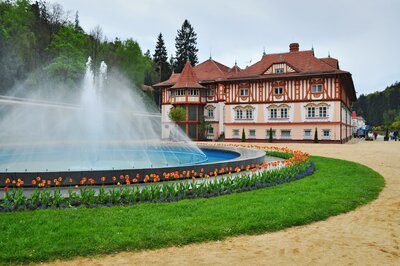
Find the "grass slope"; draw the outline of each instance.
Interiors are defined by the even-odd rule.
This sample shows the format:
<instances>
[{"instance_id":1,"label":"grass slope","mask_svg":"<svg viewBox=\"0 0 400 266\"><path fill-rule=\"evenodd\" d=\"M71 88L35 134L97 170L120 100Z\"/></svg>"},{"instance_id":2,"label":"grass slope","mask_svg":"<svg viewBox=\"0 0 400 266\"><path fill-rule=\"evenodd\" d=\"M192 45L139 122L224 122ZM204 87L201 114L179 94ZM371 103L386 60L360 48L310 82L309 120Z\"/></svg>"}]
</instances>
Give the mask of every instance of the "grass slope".
<instances>
[{"instance_id":1,"label":"grass slope","mask_svg":"<svg viewBox=\"0 0 400 266\"><path fill-rule=\"evenodd\" d=\"M135 250L166 247L172 245L182 245L194 242L223 239L228 236L243 234L254 234L282 229L290 226L301 225L324 219L330 216L349 211L376 198L384 185L383 177L368 167L352 162L320 157L310 157L316 164L316 171L313 175L298 181L269 188L207 199L184 200L171 203L143 204L127 207L108 207L90 209L86 208L55 210L43 210L6 213L0 213L0 263L9 263L13 264L44 261L120 251L125 250Z\"/></svg>"}]
</instances>

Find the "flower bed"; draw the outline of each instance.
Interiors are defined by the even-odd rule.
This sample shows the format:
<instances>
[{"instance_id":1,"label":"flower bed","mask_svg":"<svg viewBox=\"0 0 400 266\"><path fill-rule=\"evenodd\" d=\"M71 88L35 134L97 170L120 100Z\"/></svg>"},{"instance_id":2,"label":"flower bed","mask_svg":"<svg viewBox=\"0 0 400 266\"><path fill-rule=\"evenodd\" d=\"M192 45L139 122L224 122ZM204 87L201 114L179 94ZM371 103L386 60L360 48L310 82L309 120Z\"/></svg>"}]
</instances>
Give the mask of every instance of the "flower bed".
<instances>
[{"instance_id":1,"label":"flower bed","mask_svg":"<svg viewBox=\"0 0 400 266\"><path fill-rule=\"evenodd\" d=\"M220 169L210 173L176 173L164 173L164 178L178 179L191 177L190 181L180 182L157 183L160 180L154 177L151 181L156 183L146 186L130 186L130 178L121 178L126 186L107 190L102 186L97 191L92 186L94 182L83 182L81 187L75 185L76 189L70 188L67 197L63 197L59 189L37 188L29 198L25 196L22 188L16 187L9 188L5 187L5 195L0 205L0 211L48 208L62 208L84 206L90 207L120 205L129 205L147 202L166 202L189 198L210 197L246 191L275 185L296 180L313 173L314 169L314 164L307 161L309 154L280 148L270 147L268 152L278 157L291 157L281 161L252 166L240 167L233 169ZM215 177L220 174L228 174L224 177L207 180L196 181L196 177L205 178ZM251 172L238 173L244 170L251 170ZM145 182L149 181L150 177L146 175ZM120 181L115 180L116 184L122 185ZM236 175L231 172L235 171Z\"/></svg>"}]
</instances>

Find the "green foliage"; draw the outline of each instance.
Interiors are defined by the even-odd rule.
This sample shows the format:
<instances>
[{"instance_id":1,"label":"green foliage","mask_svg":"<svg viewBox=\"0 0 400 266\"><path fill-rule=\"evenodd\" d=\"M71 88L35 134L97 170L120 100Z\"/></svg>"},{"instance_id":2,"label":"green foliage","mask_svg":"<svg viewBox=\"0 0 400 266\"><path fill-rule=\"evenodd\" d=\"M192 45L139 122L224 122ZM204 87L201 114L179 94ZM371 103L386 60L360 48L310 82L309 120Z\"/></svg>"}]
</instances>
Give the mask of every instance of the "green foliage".
<instances>
[{"instance_id":1,"label":"green foliage","mask_svg":"<svg viewBox=\"0 0 400 266\"><path fill-rule=\"evenodd\" d=\"M390 127L392 128L390 129L396 130L400 130L400 120L398 121L396 121L392 123Z\"/></svg>"},{"instance_id":2,"label":"green foliage","mask_svg":"<svg viewBox=\"0 0 400 266\"><path fill-rule=\"evenodd\" d=\"M118 206L107 208L74 208L59 210L46 209L48 210L0 213L0 227L3 231L0 235L0 248L8 252L0 252L0 264L24 264L71 258L75 256L92 256L96 254L108 254L123 250L134 250L153 249L170 246L178 246L196 242L222 240L227 237L245 234L258 234L306 224L325 219L331 216L350 211L377 198L384 185L383 177L368 167L352 162L320 157L310 157L316 164L316 171L313 175L298 181L269 188L255 190L243 193L234 193L222 197L204 198L157 204L141 204L130 206ZM217 186L220 191L231 182L226 179ZM204 193L204 185L199 184L194 191ZM175 193L168 183L163 189ZM244 177L243 184L247 183L249 179Z\"/></svg>"},{"instance_id":3,"label":"green foliage","mask_svg":"<svg viewBox=\"0 0 400 266\"><path fill-rule=\"evenodd\" d=\"M180 73L184 67L188 59L194 67L198 63L198 59L197 54L198 50L196 46L197 44L197 35L194 30L189 21L185 19L180 30L178 30L177 35L175 39L176 54L175 59L176 57L176 61L174 64L174 71Z\"/></svg>"},{"instance_id":4,"label":"green foliage","mask_svg":"<svg viewBox=\"0 0 400 266\"><path fill-rule=\"evenodd\" d=\"M6 92L10 87L14 85L17 80L26 78L29 71L36 67L36 63L37 55L34 49L37 41L37 37L32 31L32 25L34 21L34 17L30 7L29 1L25 0L20 0L13 2L0 2L0 93Z\"/></svg>"},{"instance_id":5,"label":"green foliage","mask_svg":"<svg viewBox=\"0 0 400 266\"><path fill-rule=\"evenodd\" d=\"M69 20L67 14L59 4L42 1L34 2L26 0L19 0L15 1L0 1L0 94L4 94L12 88L16 82L30 78L28 85L33 87L41 85L36 80L45 80L45 78L55 81L57 85L50 89L55 90L62 87L76 87L83 76L87 57L91 56L93 69L96 74L101 61L106 61L110 71L119 70L128 78L134 88L141 91L144 80L147 76L148 84L153 84L154 78L153 62L151 58L144 56L137 42L130 39L123 42L117 39L113 42L107 42L103 37L101 27L95 27L89 34L84 32L79 23L79 17L77 12L74 20Z\"/></svg>"},{"instance_id":6,"label":"green foliage","mask_svg":"<svg viewBox=\"0 0 400 266\"><path fill-rule=\"evenodd\" d=\"M127 39L127 40L123 42L117 41L114 44L114 53L115 59L114 63L119 70L134 84L139 88L140 88L144 81L145 75L152 67L151 60L143 55L139 45L137 42L131 39Z\"/></svg>"},{"instance_id":7,"label":"green foliage","mask_svg":"<svg viewBox=\"0 0 400 266\"><path fill-rule=\"evenodd\" d=\"M353 109L358 113L356 114L363 116L366 120L368 124L375 125L389 125L395 121L400 119L395 118L400 116L400 83L396 81L396 83L392 85L387 87L384 91L379 92L375 92L367 95L361 95L358 99L353 105Z\"/></svg>"},{"instance_id":8,"label":"green foliage","mask_svg":"<svg viewBox=\"0 0 400 266\"><path fill-rule=\"evenodd\" d=\"M84 75L86 57L85 50L85 36L74 29L72 25L62 28L54 37L48 49L54 58L50 64L45 68L48 72L51 78L52 79L70 86L72 86Z\"/></svg>"},{"instance_id":9,"label":"green foliage","mask_svg":"<svg viewBox=\"0 0 400 266\"><path fill-rule=\"evenodd\" d=\"M246 142L246 137L244 127L242 131L241 142Z\"/></svg>"},{"instance_id":10,"label":"green foliage","mask_svg":"<svg viewBox=\"0 0 400 266\"><path fill-rule=\"evenodd\" d=\"M180 106L176 106L172 108L171 109L168 114L168 116L172 121L177 122L185 121L186 119L186 113L185 109Z\"/></svg>"},{"instance_id":11,"label":"green foliage","mask_svg":"<svg viewBox=\"0 0 400 266\"><path fill-rule=\"evenodd\" d=\"M200 118L200 122L198 126L199 139L206 139L208 130L212 126L210 122L206 120L204 115L203 114Z\"/></svg>"},{"instance_id":12,"label":"green foliage","mask_svg":"<svg viewBox=\"0 0 400 266\"><path fill-rule=\"evenodd\" d=\"M317 128L315 128L314 141L314 143L318 143L319 142L318 137L318 133Z\"/></svg>"}]
</instances>

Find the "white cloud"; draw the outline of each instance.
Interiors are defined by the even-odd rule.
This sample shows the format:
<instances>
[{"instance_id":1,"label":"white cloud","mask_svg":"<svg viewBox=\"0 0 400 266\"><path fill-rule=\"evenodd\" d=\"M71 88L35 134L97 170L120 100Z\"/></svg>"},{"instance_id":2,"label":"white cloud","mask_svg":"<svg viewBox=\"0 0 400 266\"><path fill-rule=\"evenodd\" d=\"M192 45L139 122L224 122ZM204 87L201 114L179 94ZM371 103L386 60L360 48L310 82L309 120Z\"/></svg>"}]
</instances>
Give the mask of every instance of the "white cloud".
<instances>
[{"instance_id":1,"label":"white cloud","mask_svg":"<svg viewBox=\"0 0 400 266\"><path fill-rule=\"evenodd\" d=\"M194 1L176 0L165 1L159 0L138 1L118 0L109 1L105 0L50 0L62 4L66 10L79 11L80 21L84 29L88 31L96 25L101 25L105 35L110 39L117 37L124 39L131 37L139 42L143 51L149 49L153 52L158 33L163 32L169 54L175 54L174 46L176 33L185 18L189 20L197 33L200 62L207 59L211 48L213 58L229 66L233 66L235 59L242 68L251 58L253 63L260 59L264 47L268 53L288 51L289 42L300 42L300 49L310 49L313 44L317 56L325 57L329 52L340 61L341 68L351 72L358 92L365 93L382 89L400 78L400 56L398 45L400 38L397 27L400 23L400 18L396 13L400 8L400 1L392 0L352 0L325 0L284 1L262 0L233 0L229 1L213 0Z\"/></svg>"}]
</instances>

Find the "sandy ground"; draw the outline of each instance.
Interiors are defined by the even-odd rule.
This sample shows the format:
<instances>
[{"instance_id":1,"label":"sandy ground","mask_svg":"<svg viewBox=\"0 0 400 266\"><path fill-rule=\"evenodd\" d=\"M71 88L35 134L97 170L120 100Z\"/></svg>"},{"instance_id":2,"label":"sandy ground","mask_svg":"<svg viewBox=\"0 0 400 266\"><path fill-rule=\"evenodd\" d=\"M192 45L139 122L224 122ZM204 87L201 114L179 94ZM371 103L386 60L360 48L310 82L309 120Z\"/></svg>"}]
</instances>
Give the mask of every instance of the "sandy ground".
<instances>
[{"instance_id":1,"label":"sandy ground","mask_svg":"<svg viewBox=\"0 0 400 266\"><path fill-rule=\"evenodd\" d=\"M386 185L378 199L351 212L337 216L305 226L293 227L282 231L254 236L242 236L229 238L223 241L194 244L181 247L174 247L150 251L134 252L124 252L112 255L87 258L79 258L69 261L55 261L52 265L203 265L359 265L400 265L400 142L387 142L376 141L345 145L327 144L275 144L305 151L312 154L355 161L371 167L385 177Z\"/></svg>"}]
</instances>

